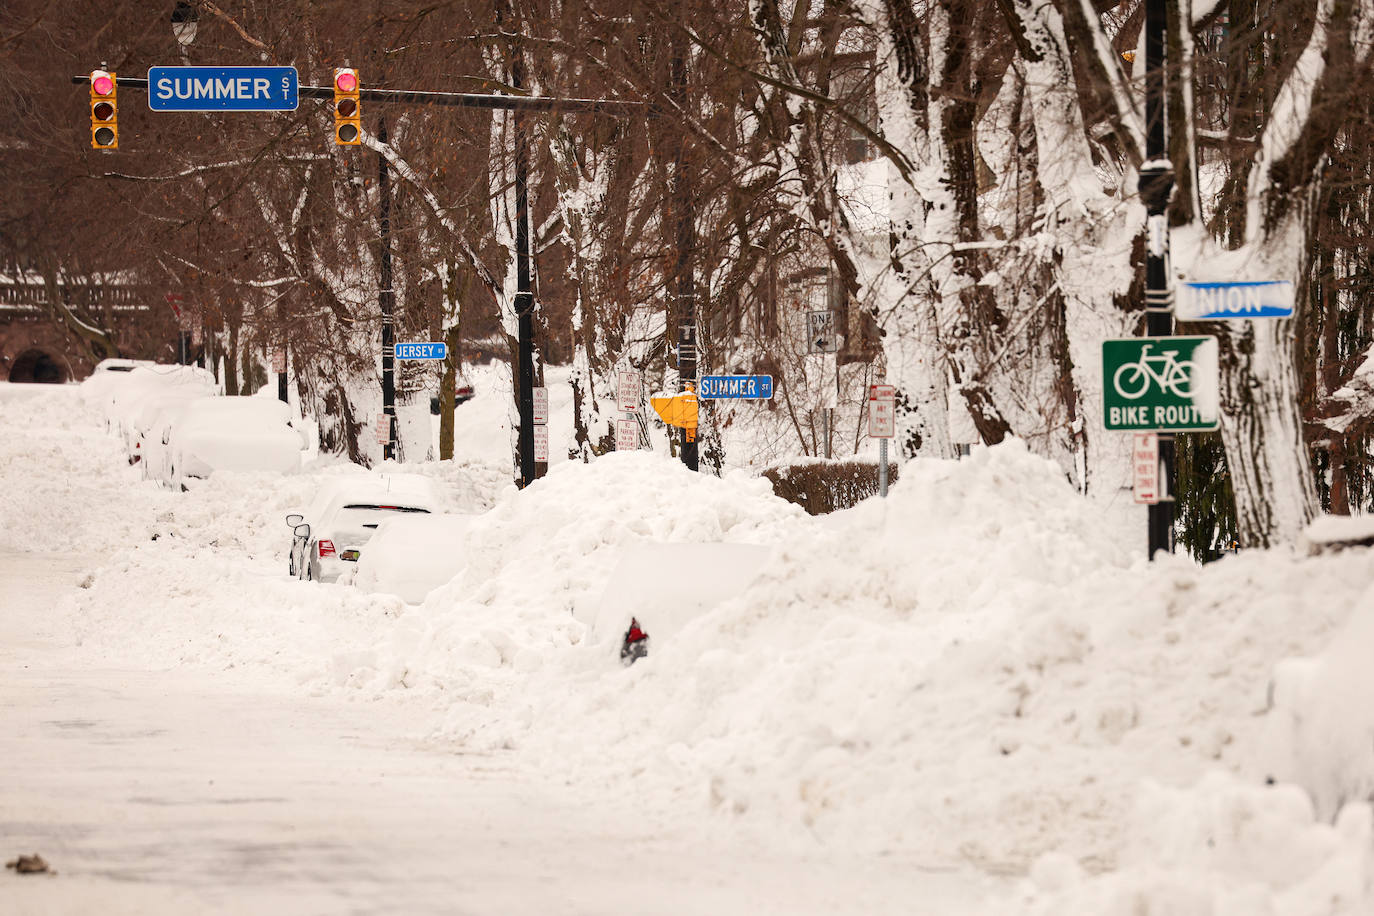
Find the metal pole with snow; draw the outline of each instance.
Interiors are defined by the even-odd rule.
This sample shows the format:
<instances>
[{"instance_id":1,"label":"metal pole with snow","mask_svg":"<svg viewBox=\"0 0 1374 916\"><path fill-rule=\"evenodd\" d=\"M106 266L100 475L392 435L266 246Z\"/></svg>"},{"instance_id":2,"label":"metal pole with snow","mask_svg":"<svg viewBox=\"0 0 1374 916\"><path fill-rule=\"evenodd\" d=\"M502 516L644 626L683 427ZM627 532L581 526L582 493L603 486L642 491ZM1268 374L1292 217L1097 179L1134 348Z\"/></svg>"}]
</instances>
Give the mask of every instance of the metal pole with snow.
<instances>
[{"instance_id":1,"label":"metal pole with snow","mask_svg":"<svg viewBox=\"0 0 1374 916\"><path fill-rule=\"evenodd\" d=\"M1145 162L1141 165L1138 188L1147 210L1147 243L1145 296L1146 336L1171 336L1173 332L1173 300L1168 276L1169 242L1167 210L1174 183L1172 165L1167 154L1164 105L1165 97L1164 49L1166 19L1165 0L1146 0L1144 35L1145 39L1146 87L1145 110L1146 132ZM1173 552L1175 441L1174 433L1158 433L1160 494L1158 502L1148 505L1148 555L1152 560L1157 551Z\"/></svg>"},{"instance_id":2,"label":"metal pole with snow","mask_svg":"<svg viewBox=\"0 0 1374 916\"><path fill-rule=\"evenodd\" d=\"M390 198L389 173L386 158L380 151L378 155L380 205L379 219L381 255L378 301L382 319L381 331L382 359L382 389L383 411L387 425L387 437L383 445L383 460L395 459L396 425L394 367L395 344L394 337L394 296L390 244ZM377 138L383 146L388 142L384 116L379 122Z\"/></svg>"}]
</instances>

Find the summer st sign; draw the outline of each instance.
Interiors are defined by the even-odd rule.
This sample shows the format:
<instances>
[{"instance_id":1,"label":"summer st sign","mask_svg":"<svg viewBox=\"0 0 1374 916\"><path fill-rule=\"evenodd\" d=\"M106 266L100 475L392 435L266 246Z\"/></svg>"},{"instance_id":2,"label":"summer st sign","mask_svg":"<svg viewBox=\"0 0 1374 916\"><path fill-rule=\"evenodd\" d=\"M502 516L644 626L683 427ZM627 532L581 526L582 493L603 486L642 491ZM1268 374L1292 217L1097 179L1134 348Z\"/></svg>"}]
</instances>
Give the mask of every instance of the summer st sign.
<instances>
[{"instance_id":1,"label":"summer st sign","mask_svg":"<svg viewBox=\"0 0 1374 916\"><path fill-rule=\"evenodd\" d=\"M292 111L298 107L299 83L295 67L270 66L266 67L233 66L229 67L151 67L148 76L148 97L150 110L157 111Z\"/></svg>"}]
</instances>

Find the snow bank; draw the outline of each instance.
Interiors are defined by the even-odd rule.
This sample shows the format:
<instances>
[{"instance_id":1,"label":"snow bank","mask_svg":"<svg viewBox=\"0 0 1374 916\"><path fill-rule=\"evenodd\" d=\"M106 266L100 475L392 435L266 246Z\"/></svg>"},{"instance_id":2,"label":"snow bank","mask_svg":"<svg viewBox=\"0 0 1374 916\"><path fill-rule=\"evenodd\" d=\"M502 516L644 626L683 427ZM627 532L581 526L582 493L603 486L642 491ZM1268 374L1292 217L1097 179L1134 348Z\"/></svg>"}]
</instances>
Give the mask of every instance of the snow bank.
<instances>
[{"instance_id":1,"label":"snow bank","mask_svg":"<svg viewBox=\"0 0 1374 916\"><path fill-rule=\"evenodd\" d=\"M1018 901L1026 916L1058 916L1065 913L1090 913L1096 916L1132 916L1148 913L1218 916L1356 916L1368 913L1374 900L1374 834L1369 804L1349 804L1332 825L1315 821L1310 799L1295 786L1258 787L1243 784L1223 773L1211 773L1192 789L1172 789L1146 781L1126 827L1130 840L1118 871L1091 877L1070 858L1052 854L1037 861Z\"/></svg>"},{"instance_id":2,"label":"snow bank","mask_svg":"<svg viewBox=\"0 0 1374 916\"><path fill-rule=\"evenodd\" d=\"M339 691L433 710L433 737L467 753L500 753L588 792L611 788L674 829L752 834L771 846L898 856L923 868L967 867L1028 878L1017 898L989 903L988 913L1371 913L1368 779L1374 720L1362 710L1372 689L1360 658L1374 634L1374 552L1244 551L1202 569L1180 557L1147 565L1105 509L1074 494L1059 469L1011 441L962 461L909 463L889 497L812 519L750 474L694 475L660 453L614 454L586 466L566 461L523 492L510 487L507 455L407 467L446 484L458 510L478 513L458 545L467 567L414 608L395 598L287 579L285 517L326 480L357 470L318 462L298 476L218 474L188 494L139 483L112 440L82 428L96 418L60 392L50 401L0 396L0 419L27 434L0 438L0 466L15 484L0 489L11 548L92 549L93 572L74 598L42 619L79 637L84 652L153 664L201 664L310 691ZM623 669L589 629L616 594L607 587L625 560L662 566L643 575L642 601L714 592L635 665ZM727 588L699 563L661 563L663 545L754 544L760 564Z\"/></svg>"},{"instance_id":3,"label":"snow bank","mask_svg":"<svg viewBox=\"0 0 1374 916\"><path fill-rule=\"evenodd\" d=\"M1300 784L1310 792L1319 818L1329 820L1348 802L1374 799L1374 708L1368 700L1374 696L1374 665L1370 665L1370 652L1374 645L1374 586L1369 587L1355 613L1325 649L1314 657L1286 659L1275 667L1270 694L1271 706L1273 769L1279 778Z\"/></svg>"},{"instance_id":4,"label":"snow bank","mask_svg":"<svg viewBox=\"0 0 1374 916\"><path fill-rule=\"evenodd\" d=\"M378 526L359 559L353 585L362 591L394 594L411 603L420 603L429 591L450 581L464 566L466 558L458 546L471 523L471 516L434 514L430 515L406 515L388 519Z\"/></svg>"}]
</instances>

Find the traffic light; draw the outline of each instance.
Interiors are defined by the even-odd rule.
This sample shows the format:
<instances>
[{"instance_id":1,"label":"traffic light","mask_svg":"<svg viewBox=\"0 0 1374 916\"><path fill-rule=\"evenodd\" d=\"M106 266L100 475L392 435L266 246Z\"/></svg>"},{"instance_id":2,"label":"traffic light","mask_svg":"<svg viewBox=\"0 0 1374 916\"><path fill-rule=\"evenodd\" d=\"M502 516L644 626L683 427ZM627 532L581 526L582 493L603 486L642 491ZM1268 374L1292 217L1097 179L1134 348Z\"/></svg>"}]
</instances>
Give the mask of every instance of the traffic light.
<instances>
[{"instance_id":1,"label":"traffic light","mask_svg":"<svg viewBox=\"0 0 1374 916\"><path fill-rule=\"evenodd\" d=\"M356 70L349 68L336 68L334 72L334 105L335 139L337 145L361 145L360 132L359 84Z\"/></svg>"},{"instance_id":2,"label":"traffic light","mask_svg":"<svg viewBox=\"0 0 1374 916\"><path fill-rule=\"evenodd\" d=\"M93 70L90 75L91 147L97 149L118 149L118 139L116 84L116 73L103 70Z\"/></svg>"}]
</instances>

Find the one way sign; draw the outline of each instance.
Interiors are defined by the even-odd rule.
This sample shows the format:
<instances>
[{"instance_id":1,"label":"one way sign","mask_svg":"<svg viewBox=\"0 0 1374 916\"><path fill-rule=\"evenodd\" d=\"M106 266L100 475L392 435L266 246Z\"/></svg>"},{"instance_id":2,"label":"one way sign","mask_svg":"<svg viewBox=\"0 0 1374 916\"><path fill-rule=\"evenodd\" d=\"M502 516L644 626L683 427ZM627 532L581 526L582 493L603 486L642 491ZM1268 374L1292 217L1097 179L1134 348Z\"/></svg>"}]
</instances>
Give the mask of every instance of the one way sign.
<instances>
[{"instance_id":1,"label":"one way sign","mask_svg":"<svg viewBox=\"0 0 1374 916\"><path fill-rule=\"evenodd\" d=\"M808 353L833 353L839 350L839 340L835 330L835 313L826 309L825 311L812 311L808 313Z\"/></svg>"}]
</instances>

